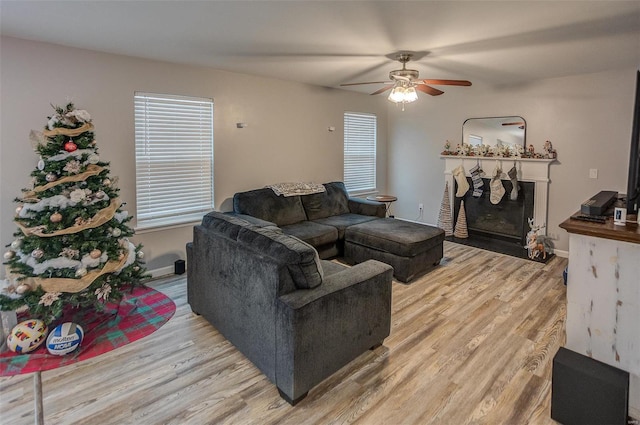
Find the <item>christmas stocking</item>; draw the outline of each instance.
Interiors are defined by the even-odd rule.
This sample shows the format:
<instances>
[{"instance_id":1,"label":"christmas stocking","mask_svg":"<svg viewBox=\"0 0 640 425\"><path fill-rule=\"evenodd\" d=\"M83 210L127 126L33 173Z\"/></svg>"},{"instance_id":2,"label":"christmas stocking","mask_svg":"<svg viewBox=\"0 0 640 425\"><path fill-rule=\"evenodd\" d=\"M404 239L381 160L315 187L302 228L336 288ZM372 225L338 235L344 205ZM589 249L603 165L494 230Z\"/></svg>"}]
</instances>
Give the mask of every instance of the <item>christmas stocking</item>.
<instances>
[{"instance_id":1,"label":"christmas stocking","mask_svg":"<svg viewBox=\"0 0 640 425\"><path fill-rule=\"evenodd\" d=\"M456 194L456 197L463 197L470 187L467 181L464 169L462 165L460 165L451 172L455 179L458 186Z\"/></svg>"},{"instance_id":2,"label":"christmas stocking","mask_svg":"<svg viewBox=\"0 0 640 425\"><path fill-rule=\"evenodd\" d=\"M499 203L504 195L505 194L505 190L500 178L502 171L497 164L494 172L493 177L490 183L490 187L491 191L490 196L490 202L495 205Z\"/></svg>"},{"instance_id":3,"label":"christmas stocking","mask_svg":"<svg viewBox=\"0 0 640 425\"><path fill-rule=\"evenodd\" d=\"M507 174L511 181L513 189L512 190L510 194L510 199L513 200L517 200L518 196L518 190L519 190L517 178L517 171L515 166L513 166L508 172Z\"/></svg>"},{"instance_id":4,"label":"christmas stocking","mask_svg":"<svg viewBox=\"0 0 640 425\"><path fill-rule=\"evenodd\" d=\"M482 187L483 185L483 181L481 177L480 178L480 173L482 173L482 170L478 164L470 169L470 172L474 189L473 192L473 197L478 198L482 196L483 191Z\"/></svg>"}]
</instances>

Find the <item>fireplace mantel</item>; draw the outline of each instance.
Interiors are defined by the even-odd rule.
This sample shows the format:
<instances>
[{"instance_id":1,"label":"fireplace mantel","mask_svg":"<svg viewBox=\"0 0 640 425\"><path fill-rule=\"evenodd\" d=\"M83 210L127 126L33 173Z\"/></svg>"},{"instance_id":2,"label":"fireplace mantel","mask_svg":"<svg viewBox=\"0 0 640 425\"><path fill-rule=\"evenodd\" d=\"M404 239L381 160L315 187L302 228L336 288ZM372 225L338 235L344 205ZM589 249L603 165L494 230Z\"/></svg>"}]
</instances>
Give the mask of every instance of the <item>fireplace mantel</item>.
<instances>
[{"instance_id":1,"label":"fireplace mantel","mask_svg":"<svg viewBox=\"0 0 640 425\"><path fill-rule=\"evenodd\" d=\"M534 224L541 226L546 225L547 221L548 203L548 187L550 182L549 173L550 164L556 161L555 159L514 158L470 156L450 155L442 155L439 157L445 161L445 181L449 183L451 205L453 205L454 195L454 180L452 172L457 166L462 165L467 176L470 176L469 169L473 167L478 163L483 170L485 178L490 178L497 163L503 171L502 179L507 180L508 178L506 174L514 165L518 171L517 176L518 181L527 181L535 183L534 202ZM546 228L540 231L541 234L546 234Z\"/></svg>"}]
</instances>

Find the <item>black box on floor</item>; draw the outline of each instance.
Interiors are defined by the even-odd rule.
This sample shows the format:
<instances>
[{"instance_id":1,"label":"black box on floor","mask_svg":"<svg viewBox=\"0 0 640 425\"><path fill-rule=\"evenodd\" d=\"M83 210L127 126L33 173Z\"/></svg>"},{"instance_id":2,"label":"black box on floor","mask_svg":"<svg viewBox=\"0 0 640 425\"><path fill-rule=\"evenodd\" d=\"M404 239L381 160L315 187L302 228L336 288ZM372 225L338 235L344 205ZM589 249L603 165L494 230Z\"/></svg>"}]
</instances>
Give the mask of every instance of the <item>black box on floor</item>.
<instances>
[{"instance_id":1,"label":"black box on floor","mask_svg":"<svg viewBox=\"0 0 640 425\"><path fill-rule=\"evenodd\" d=\"M185 261L183 260L176 260L174 264L174 273L180 275L185 273Z\"/></svg>"},{"instance_id":2,"label":"black box on floor","mask_svg":"<svg viewBox=\"0 0 640 425\"><path fill-rule=\"evenodd\" d=\"M629 373L601 362L561 347L556 354L553 361L552 384L551 418L565 425L590 425L614 424L627 425L629 389Z\"/></svg>"}]
</instances>

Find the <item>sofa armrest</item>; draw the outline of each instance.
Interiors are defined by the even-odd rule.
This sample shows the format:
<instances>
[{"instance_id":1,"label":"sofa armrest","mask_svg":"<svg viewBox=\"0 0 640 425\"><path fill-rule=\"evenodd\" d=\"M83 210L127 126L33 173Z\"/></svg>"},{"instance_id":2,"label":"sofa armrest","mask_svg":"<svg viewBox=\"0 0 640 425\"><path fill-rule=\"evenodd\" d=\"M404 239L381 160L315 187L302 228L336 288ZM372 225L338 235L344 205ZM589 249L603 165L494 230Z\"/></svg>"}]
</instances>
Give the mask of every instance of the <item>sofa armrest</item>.
<instances>
[{"instance_id":1,"label":"sofa armrest","mask_svg":"<svg viewBox=\"0 0 640 425\"><path fill-rule=\"evenodd\" d=\"M349 198L348 203L349 209L351 213L378 217L383 218L386 216L386 207L384 203L375 201L370 201L365 199L359 198Z\"/></svg>"},{"instance_id":2,"label":"sofa armrest","mask_svg":"<svg viewBox=\"0 0 640 425\"><path fill-rule=\"evenodd\" d=\"M383 282L388 281L390 287L392 279L393 271L392 266L375 260L368 260L364 262L330 275L325 278L320 286L311 290L297 290L278 297L284 305L293 310L300 309L309 304L321 298L344 291L347 288L377 278Z\"/></svg>"},{"instance_id":3,"label":"sofa armrest","mask_svg":"<svg viewBox=\"0 0 640 425\"><path fill-rule=\"evenodd\" d=\"M368 261L328 276L319 287L309 290L298 290L279 297L277 303L276 334L276 375L275 382L281 393L291 400L297 400L314 386L369 349L382 343L389 334L391 325L392 267L374 260Z\"/></svg>"}]
</instances>

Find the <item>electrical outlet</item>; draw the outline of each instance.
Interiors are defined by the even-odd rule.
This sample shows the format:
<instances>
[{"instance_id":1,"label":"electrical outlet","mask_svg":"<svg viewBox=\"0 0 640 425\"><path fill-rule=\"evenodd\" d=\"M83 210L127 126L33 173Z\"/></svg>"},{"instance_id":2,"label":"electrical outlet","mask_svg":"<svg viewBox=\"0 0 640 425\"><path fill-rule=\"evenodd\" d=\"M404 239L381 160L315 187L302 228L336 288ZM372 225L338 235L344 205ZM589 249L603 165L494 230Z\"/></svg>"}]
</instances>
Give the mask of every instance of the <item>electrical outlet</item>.
<instances>
[{"instance_id":1,"label":"electrical outlet","mask_svg":"<svg viewBox=\"0 0 640 425\"><path fill-rule=\"evenodd\" d=\"M419 211L423 211L424 208L423 203L419 203L418 207L419 209Z\"/></svg>"}]
</instances>

